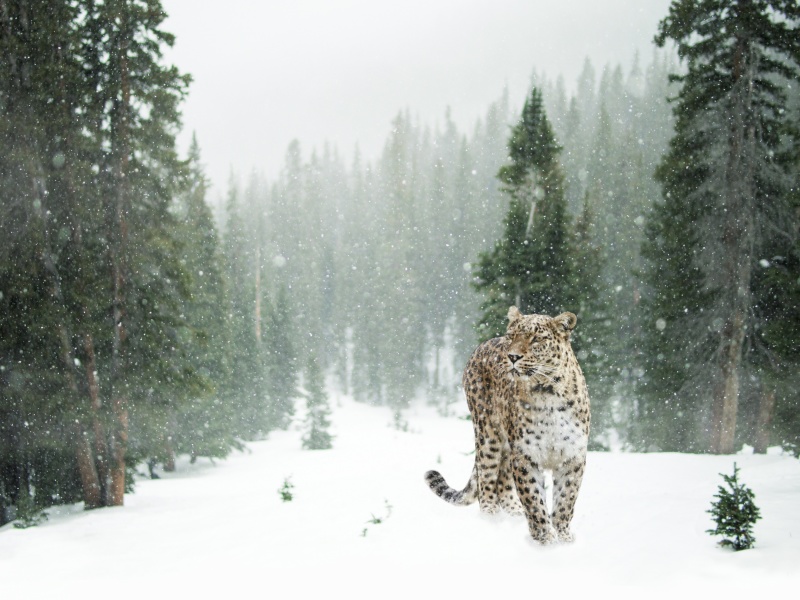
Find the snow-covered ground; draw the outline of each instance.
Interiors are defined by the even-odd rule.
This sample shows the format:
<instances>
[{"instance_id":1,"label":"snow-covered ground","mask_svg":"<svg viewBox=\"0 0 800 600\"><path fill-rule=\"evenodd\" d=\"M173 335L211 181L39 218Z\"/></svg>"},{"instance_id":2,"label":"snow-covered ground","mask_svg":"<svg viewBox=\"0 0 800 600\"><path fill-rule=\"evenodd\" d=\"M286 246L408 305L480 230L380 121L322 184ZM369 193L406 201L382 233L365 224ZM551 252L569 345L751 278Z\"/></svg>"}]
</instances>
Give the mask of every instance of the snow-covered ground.
<instances>
[{"instance_id":1,"label":"snow-covered ground","mask_svg":"<svg viewBox=\"0 0 800 600\"><path fill-rule=\"evenodd\" d=\"M409 432L393 430L389 411L338 398L334 403L334 450L302 451L299 424L219 463L180 461L177 472L139 481L125 507L84 512L79 505L51 511L48 522L29 530L0 527L0 599L17 598L304 598L322 594L336 598L430 598L443 593L493 598L509 593L530 599L561 586L570 598L615 589L615 595L665 597L702 591L709 596L721 590L796 591L800 585L800 461L784 455L703 456L678 454L591 453L573 524L575 543L542 547L530 540L522 517L480 515L476 504L462 509L447 504L430 493L422 477L427 469L438 468L455 488L465 485L471 469L472 430L469 421L440 417L426 406L408 412ZM736 553L718 547L705 530L712 526L708 509L724 473L732 473L734 459L741 468L740 479L754 490L763 518L755 525L756 549ZM294 485L292 502L282 502L278 492L287 477Z\"/></svg>"}]
</instances>

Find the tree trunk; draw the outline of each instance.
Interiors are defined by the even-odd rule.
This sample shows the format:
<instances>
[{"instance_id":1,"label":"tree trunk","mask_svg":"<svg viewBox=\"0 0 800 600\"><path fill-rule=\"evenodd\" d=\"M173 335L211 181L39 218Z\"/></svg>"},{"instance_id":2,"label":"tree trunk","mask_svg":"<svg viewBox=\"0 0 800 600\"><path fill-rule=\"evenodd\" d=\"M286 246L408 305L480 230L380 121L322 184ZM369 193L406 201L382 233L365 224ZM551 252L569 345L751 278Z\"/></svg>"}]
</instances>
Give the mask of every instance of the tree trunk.
<instances>
[{"instance_id":1,"label":"tree trunk","mask_svg":"<svg viewBox=\"0 0 800 600\"><path fill-rule=\"evenodd\" d=\"M128 434L128 419L127 400L121 390L126 368L125 351L126 329L124 319L126 315L125 296L124 290L126 283L127 222L126 218L127 202L127 182L130 155L129 140L130 83L129 74L127 6L122 6L119 16L119 26L122 33L119 48L120 95L116 108L116 121L112 126L115 132L114 147L116 162L115 178L116 194L114 201L112 228L113 249L111 259L113 294L113 329L111 367L111 396L113 405L114 421L108 440L109 482L106 502L107 506L121 506L124 502L125 478L125 458Z\"/></svg>"},{"instance_id":2,"label":"tree trunk","mask_svg":"<svg viewBox=\"0 0 800 600\"><path fill-rule=\"evenodd\" d=\"M746 240L753 232L737 227L735 231L731 230L725 235L726 259L724 265L725 272L730 276L730 287L726 292L731 314L722 327L718 349L719 355L719 380L715 386L712 407L711 452L717 454L729 454L734 453L740 383L740 373L750 300L751 256L741 245L742 238Z\"/></svg>"},{"instance_id":3,"label":"tree trunk","mask_svg":"<svg viewBox=\"0 0 800 600\"><path fill-rule=\"evenodd\" d=\"M84 334L85 374L90 400L92 413L92 425L94 436L94 459L96 471L98 478L102 505L108 505L108 493L110 477L109 466L109 451L106 433L101 412L102 406L96 374L96 364L93 340L91 334Z\"/></svg>"},{"instance_id":4,"label":"tree trunk","mask_svg":"<svg viewBox=\"0 0 800 600\"><path fill-rule=\"evenodd\" d=\"M754 452L760 454L765 454L769 446L771 423L774 415L775 403L775 391L766 387L762 392L760 400L758 417L756 427L756 436L754 444Z\"/></svg>"},{"instance_id":5,"label":"tree trunk","mask_svg":"<svg viewBox=\"0 0 800 600\"><path fill-rule=\"evenodd\" d=\"M166 472L173 472L176 470L175 455L174 449L172 445L171 438L167 436L164 442L164 448L165 456L163 466L163 470Z\"/></svg>"},{"instance_id":6,"label":"tree trunk","mask_svg":"<svg viewBox=\"0 0 800 600\"><path fill-rule=\"evenodd\" d=\"M757 150L752 94L754 74L754 67L750 40L739 38L733 65L734 86L731 92L729 145L722 202L718 212L722 233L719 258L721 295L719 303L723 320L718 348L719 380L715 386L712 405L711 452L719 454L731 454L734 449L738 404L740 371L748 317L751 306L751 277L755 231L754 220L756 187L755 183L754 160Z\"/></svg>"},{"instance_id":7,"label":"tree trunk","mask_svg":"<svg viewBox=\"0 0 800 600\"><path fill-rule=\"evenodd\" d=\"M126 469L125 460L128 437L128 412L122 400L117 400L114 405L115 425L113 433L110 437L111 445L110 485L107 496L107 506L124 506L124 500Z\"/></svg>"},{"instance_id":8,"label":"tree trunk","mask_svg":"<svg viewBox=\"0 0 800 600\"><path fill-rule=\"evenodd\" d=\"M738 409L739 385L739 373L744 335L744 316L738 312L731 321L725 326L720 344L721 348L720 367L720 380L715 387L712 409L711 446L711 452L718 454L730 454L734 452L735 435Z\"/></svg>"},{"instance_id":9,"label":"tree trunk","mask_svg":"<svg viewBox=\"0 0 800 600\"><path fill-rule=\"evenodd\" d=\"M76 425L74 433L75 447L78 468L83 490L84 504L85 509L93 509L103 506L102 492L99 477L94 462L90 443L84 431Z\"/></svg>"}]
</instances>

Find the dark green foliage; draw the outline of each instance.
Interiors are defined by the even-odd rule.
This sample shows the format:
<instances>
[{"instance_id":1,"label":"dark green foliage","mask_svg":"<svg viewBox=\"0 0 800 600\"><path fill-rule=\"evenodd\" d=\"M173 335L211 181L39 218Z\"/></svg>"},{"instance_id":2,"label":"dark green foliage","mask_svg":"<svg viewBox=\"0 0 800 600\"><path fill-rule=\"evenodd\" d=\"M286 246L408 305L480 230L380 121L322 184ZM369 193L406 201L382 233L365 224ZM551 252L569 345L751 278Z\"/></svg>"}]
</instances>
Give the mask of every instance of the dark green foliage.
<instances>
[{"instance_id":1,"label":"dark green foliage","mask_svg":"<svg viewBox=\"0 0 800 600\"><path fill-rule=\"evenodd\" d=\"M184 243L180 263L191 279L190 296L180 305L187 324L184 334L184 341L188 348L188 358L197 375L194 385L184 387L180 392L186 395L186 400L170 417L171 448L174 452L190 454L193 459L199 456L219 458L225 457L231 448L238 447L234 398L230 398L232 341L228 328L228 289L224 277L219 237L206 198L208 184L203 174L198 143L194 137L189 152L189 168L185 191L178 199L175 211L178 222L176 234Z\"/></svg>"},{"instance_id":2,"label":"dark green foliage","mask_svg":"<svg viewBox=\"0 0 800 600\"><path fill-rule=\"evenodd\" d=\"M775 445L780 445L797 457L800 446L800 237L795 237L794 244L789 243L783 236L773 236L762 250L760 260L753 277L754 299L754 310L759 318L759 329L754 333L755 343L770 351L759 353L753 361L755 371L759 373L763 382L762 393L774 392L776 401L773 423L765 437ZM794 169L795 189L790 195L790 202L795 214L800 215L800 158ZM789 105L795 120L800 119L800 91Z\"/></svg>"},{"instance_id":3,"label":"dark green foliage","mask_svg":"<svg viewBox=\"0 0 800 600\"><path fill-rule=\"evenodd\" d=\"M74 503L82 500L82 492L74 454L68 450L62 450L56 440L54 444L34 444L38 441L32 438L31 442L22 454L12 448L0 448L0 526L7 520L16 518L20 523L14 526L35 526L47 518L43 511L53 505Z\"/></svg>"},{"instance_id":4,"label":"dark green foliage","mask_svg":"<svg viewBox=\"0 0 800 600\"><path fill-rule=\"evenodd\" d=\"M283 484L280 489L279 487L278 493L281 498L282 502L288 502L293 500L293 490L295 486L291 481L291 477L285 477Z\"/></svg>"},{"instance_id":5,"label":"dark green foliage","mask_svg":"<svg viewBox=\"0 0 800 600\"><path fill-rule=\"evenodd\" d=\"M600 440L613 426L609 397L611 388L608 378L604 377L608 362L605 354L610 330L605 299L600 292L603 286L604 258L596 238L597 215L588 192L577 220L570 219L564 188L565 180L559 160L561 150L545 112L541 94L535 87L525 103L520 121L513 129L508 143L510 163L501 167L497 175L510 199L503 236L492 251L481 254L475 272L475 288L484 294L483 313L477 329L483 340L505 334L508 307L515 304L522 312L556 315L566 311L577 313L580 325L573 340L573 347L584 369L590 389L597 400L594 408L595 434L592 449L603 449L606 443Z\"/></svg>"},{"instance_id":6,"label":"dark green foliage","mask_svg":"<svg viewBox=\"0 0 800 600\"><path fill-rule=\"evenodd\" d=\"M80 198L85 189L73 179L86 174L87 161L81 155L80 121L74 121L71 108L80 93L81 73L76 55L82 40L73 23L79 10L62 2L53 7L43 2L5 4L0 22L0 460L3 464L4 494L13 503L30 504L32 464L44 439L47 446L69 444L70 431L62 425L75 417L76 393L66 383L77 371L73 355L67 360L75 315L69 303L76 291L70 270L86 266L75 238L75 225L96 203L90 194ZM55 45L62 45L63 54L52 51ZM66 85L56 88L57 80ZM67 469L64 480L72 473Z\"/></svg>"},{"instance_id":7,"label":"dark green foliage","mask_svg":"<svg viewBox=\"0 0 800 600\"><path fill-rule=\"evenodd\" d=\"M704 409L700 388L692 385L703 374L702 366L708 345L692 326L687 315L702 315L711 305L714 294L705 288L703 274L696 264L696 250L701 240L695 225L700 215L675 198L668 202L654 206L648 220L642 254L649 266L642 279L652 292L645 294L642 301L643 349L644 365L647 377L640 389L642 393L630 434L633 445L641 449L659 449L664 451L699 450L698 438L702 420L698 418ZM695 328L702 330L701 322L694 322Z\"/></svg>"},{"instance_id":8,"label":"dark green foliage","mask_svg":"<svg viewBox=\"0 0 800 600\"><path fill-rule=\"evenodd\" d=\"M4 2L0 25L0 460L3 502L27 509L83 499L87 508L122 503L122 494L132 488L131 470L137 461L153 457L172 462L175 450L221 456L235 443L230 426L217 419L206 429L214 384L223 381L227 369L224 343L213 345L224 331L224 289L216 263L213 225L204 200L205 189L196 144L188 165L177 157L174 138L179 125L178 109L190 79L162 61L162 48L174 39L160 28L165 17L158 0L87 2Z\"/></svg>"},{"instance_id":9,"label":"dark green foliage","mask_svg":"<svg viewBox=\"0 0 800 600\"><path fill-rule=\"evenodd\" d=\"M556 160L562 149L557 143L552 127L545 113L541 91L534 86L524 104L519 122L512 130L507 146L510 163L502 166L496 175L512 195L520 195L526 192L525 188L533 184L542 187L545 192L549 191L548 184L559 188L563 185L556 167Z\"/></svg>"},{"instance_id":10,"label":"dark green foliage","mask_svg":"<svg viewBox=\"0 0 800 600\"><path fill-rule=\"evenodd\" d=\"M603 292L604 284L603 276L607 261L597 240L596 212L587 194L582 211L575 223L572 234L572 250L574 254L574 278L581 285L575 304L575 311L580 317L580 325L571 333L571 343L588 383L591 387L592 414L591 435L589 449L593 451L609 450L608 437L618 426L612 402L618 377L616 373L612 373L614 344L612 323L619 323L619 316L612 320L609 308L608 294Z\"/></svg>"},{"instance_id":11,"label":"dark green foliage","mask_svg":"<svg viewBox=\"0 0 800 600\"><path fill-rule=\"evenodd\" d=\"M731 547L737 551L752 548L756 540L752 533L753 526L757 520L761 518L760 511L754 502L755 496L752 490L738 480L739 470L735 462L733 475L720 474L729 488L718 486L718 493L713 496L718 500L712 503L712 508L708 511L713 517L716 524L714 529L706 530L709 534L717 536L725 536L718 544L724 547Z\"/></svg>"},{"instance_id":12,"label":"dark green foliage","mask_svg":"<svg viewBox=\"0 0 800 600\"><path fill-rule=\"evenodd\" d=\"M535 87L525 103L520 121L514 128L508 143L510 163L501 167L497 175L511 198L503 236L491 252L481 254L475 273L475 288L487 297L482 306L484 312L478 326L480 337L485 340L505 333L507 308L514 304L524 313L558 314L575 306L579 294L574 277L575 269L570 224L563 189L564 179L558 160L560 150L544 110L541 94Z\"/></svg>"},{"instance_id":13,"label":"dark green foliage","mask_svg":"<svg viewBox=\"0 0 800 600\"><path fill-rule=\"evenodd\" d=\"M16 519L13 526L18 529L24 529L37 526L47 520L47 516L41 507L36 505L33 499L28 495L24 495L17 500L16 509Z\"/></svg>"},{"instance_id":14,"label":"dark green foliage","mask_svg":"<svg viewBox=\"0 0 800 600\"><path fill-rule=\"evenodd\" d=\"M800 458L800 443L794 441L799 437L795 431L793 441L788 440L783 442L782 447L784 451L790 454L796 458ZM796 413L793 417L793 421L797 419Z\"/></svg>"},{"instance_id":15,"label":"dark green foliage","mask_svg":"<svg viewBox=\"0 0 800 600\"><path fill-rule=\"evenodd\" d=\"M675 135L656 173L664 198L650 212L642 254L645 259L641 322L646 376L631 433L635 446L642 448L727 452L758 433L756 418L760 398L778 390L778 412L797 403L786 382L793 377L793 348L798 348L795 282L789 266L796 251L797 219L790 192L797 179L798 138L791 108L800 78L800 37L796 31L800 10L795 2L748 0L673 1L669 15L662 21L655 41L660 45L673 40L687 66L685 74L671 78L682 85L675 104ZM776 256L787 263L775 268L770 260Z\"/></svg>"}]
</instances>

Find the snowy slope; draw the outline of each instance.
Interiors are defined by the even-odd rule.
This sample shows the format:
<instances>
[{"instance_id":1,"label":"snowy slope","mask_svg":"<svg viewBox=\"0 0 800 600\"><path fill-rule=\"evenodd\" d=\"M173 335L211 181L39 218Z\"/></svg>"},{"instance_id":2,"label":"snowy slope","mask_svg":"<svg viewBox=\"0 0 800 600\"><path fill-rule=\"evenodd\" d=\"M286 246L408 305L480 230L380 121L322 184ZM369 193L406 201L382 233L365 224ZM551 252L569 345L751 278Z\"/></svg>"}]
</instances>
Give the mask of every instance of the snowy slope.
<instances>
[{"instance_id":1,"label":"snowy slope","mask_svg":"<svg viewBox=\"0 0 800 600\"><path fill-rule=\"evenodd\" d=\"M454 508L432 495L423 481L424 471L437 467L454 487L465 485L471 469L472 430L469 421L441 418L425 406L409 412L410 432L392 430L388 409L366 407L342 398L334 408L334 450L301 451L300 430L281 431L218 464L179 462L179 470L156 481L142 479L124 507L83 513L79 506L53 511L44 526L26 530L0 527L0 599L52 597L67 598L203 598L275 597L278 592L299 599L319 594L357 598L429 597L444 592L470 598L511 592L533 598L541 591L565 585L573 594L618 588L617 595L667 596L687 590L799 588L800 579L800 460L780 455L703 456L675 454L591 454L573 525L574 544L542 547L529 540L524 518L480 515L476 506ZM707 510L723 473L731 473L734 459L741 466L740 479L753 489L763 517L755 526L756 549L736 553L718 548L705 530L712 526ZM289 475L294 486L294 501L282 503L278 490Z\"/></svg>"}]
</instances>

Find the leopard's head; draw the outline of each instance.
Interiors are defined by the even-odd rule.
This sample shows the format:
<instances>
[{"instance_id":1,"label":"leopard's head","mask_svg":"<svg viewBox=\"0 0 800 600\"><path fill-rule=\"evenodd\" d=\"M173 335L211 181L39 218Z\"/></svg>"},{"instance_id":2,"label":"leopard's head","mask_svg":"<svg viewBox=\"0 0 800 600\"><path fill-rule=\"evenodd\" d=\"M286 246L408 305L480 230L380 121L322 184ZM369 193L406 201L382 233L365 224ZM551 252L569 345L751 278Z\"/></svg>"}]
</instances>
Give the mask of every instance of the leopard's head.
<instances>
[{"instance_id":1,"label":"leopard's head","mask_svg":"<svg viewBox=\"0 0 800 600\"><path fill-rule=\"evenodd\" d=\"M513 305L508 312L508 325L506 335L510 342L507 349L506 362L510 374L515 377L530 378L541 385L553 385L558 373L564 370L567 361L572 354L570 342L570 334L577 322L577 318L572 312L566 312L554 317L536 314L524 315Z\"/></svg>"}]
</instances>

